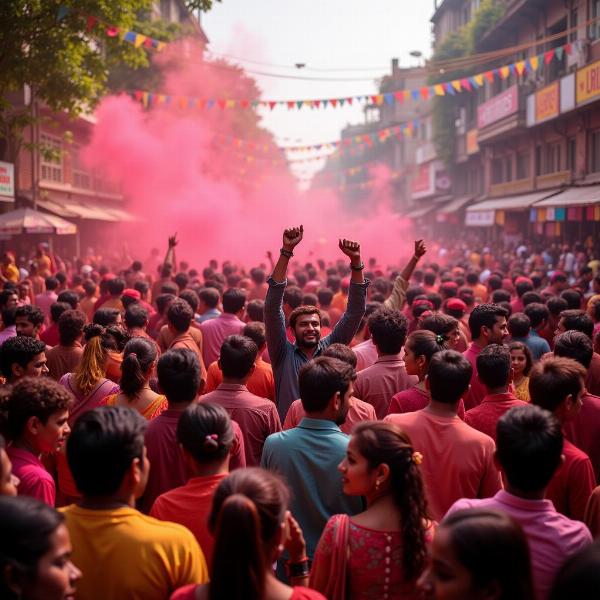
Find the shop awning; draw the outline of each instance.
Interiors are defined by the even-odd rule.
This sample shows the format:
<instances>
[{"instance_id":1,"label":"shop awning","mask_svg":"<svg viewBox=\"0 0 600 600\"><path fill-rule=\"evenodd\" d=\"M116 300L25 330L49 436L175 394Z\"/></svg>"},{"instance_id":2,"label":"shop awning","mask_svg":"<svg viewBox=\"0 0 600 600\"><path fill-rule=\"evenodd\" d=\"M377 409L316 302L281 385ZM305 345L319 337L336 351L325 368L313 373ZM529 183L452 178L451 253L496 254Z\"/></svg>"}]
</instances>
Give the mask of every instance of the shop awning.
<instances>
[{"instance_id":1,"label":"shop awning","mask_svg":"<svg viewBox=\"0 0 600 600\"><path fill-rule=\"evenodd\" d=\"M479 212L501 210L513 210L528 209L535 203L557 194L558 190L546 190L522 195L489 199L467 207L467 213L474 212Z\"/></svg>"},{"instance_id":2,"label":"shop awning","mask_svg":"<svg viewBox=\"0 0 600 600\"><path fill-rule=\"evenodd\" d=\"M40 233L45 234L49 233L59 235L74 234L78 231L76 225L65 220L57 216L33 210L34 209L25 208L8 212L0 215L0 233L5 234Z\"/></svg>"},{"instance_id":3,"label":"shop awning","mask_svg":"<svg viewBox=\"0 0 600 600\"><path fill-rule=\"evenodd\" d=\"M60 204L53 202L49 200L44 199L42 200L37 200L37 206L54 214L62 217L71 218L77 218L78 216L74 211L70 211Z\"/></svg>"},{"instance_id":4,"label":"shop awning","mask_svg":"<svg viewBox=\"0 0 600 600\"><path fill-rule=\"evenodd\" d=\"M570 187L558 194L540 201L535 204L534 208L555 207L586 206L600 204L600 185L593 185L591 186L586 186Z\"/></svg>"},{"instance_id":5,"label":"shop awning","mask_svg":"<svg viewBox=\"0 0 600 600\"><path fill-rule=\"evenodd\" d=\"M406 218L415 219L421 218L433 210L437 206L433 205L429 205L427 206L421 206L404 215Z\"/></svg>"},{"instance_id":6,"label":"shop awning","mask_svg":"<svg viewBox=\"0 0 600 600\"><path fill-rule=\"evenodd\" d=\"M463 196L451 199L446 205L438 209L438 213L443 214L450 214L455 212L459 210L467 204L473 199L473 196Z\"/></svg>"},{"instance_id":7,"label":"shop awning","mask_svg":"<svg viewBox=\"0 0 600 600\"><path fill-rule=\"evenodd\" d=\"M130 213L122 208L106 206L101 206L95 203L83 203L72 199L66 200L56 197L48 197L37 201L37 204L42 208L59 216L69 218L77 218L89 220L95 220L111 222L132 222L137 219Z\"/></svg>"}]
</instances>

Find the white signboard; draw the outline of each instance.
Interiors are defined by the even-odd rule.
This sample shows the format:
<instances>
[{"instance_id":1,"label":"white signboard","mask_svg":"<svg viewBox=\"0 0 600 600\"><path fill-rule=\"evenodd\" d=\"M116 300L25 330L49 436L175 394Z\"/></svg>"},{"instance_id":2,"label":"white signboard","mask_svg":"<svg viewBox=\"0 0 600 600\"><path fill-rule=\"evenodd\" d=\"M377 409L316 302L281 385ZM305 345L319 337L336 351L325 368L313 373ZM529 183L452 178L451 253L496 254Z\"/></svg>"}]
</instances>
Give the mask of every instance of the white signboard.
<instances>
[{"instance_id":1,"label":"white signboard","mask_svg":"<svg viewBox=\"0 0 600 600\"><path fill-rule=\"evenodd\" d=\"M3 196L14 200L14 164L0 161L0 197Z\"/></svg>"},{"instance_id":2,"label":"white signboard","mask_svg":"<svg viewBox=\"0 0 600 600\"><path fill-rule=\"evenodd\" d=\"M495 221L495 210L485 210L483 211L470 211L466 213L465 225L470 226L481 227L484 226L490 226L494 225Z\"/></svg>"}]
</instances>

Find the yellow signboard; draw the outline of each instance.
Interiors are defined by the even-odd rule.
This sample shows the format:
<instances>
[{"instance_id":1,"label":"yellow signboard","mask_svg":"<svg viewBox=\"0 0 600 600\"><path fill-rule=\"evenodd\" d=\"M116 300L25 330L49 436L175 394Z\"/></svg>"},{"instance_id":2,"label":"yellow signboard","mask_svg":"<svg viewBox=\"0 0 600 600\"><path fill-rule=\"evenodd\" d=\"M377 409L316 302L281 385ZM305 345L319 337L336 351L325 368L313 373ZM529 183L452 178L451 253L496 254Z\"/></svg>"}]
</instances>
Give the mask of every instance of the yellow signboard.
<instances>
[{"instance_id":1,"label":"yellow signboard","mask_svg":"<svg viewBox=\"0 0 600 600\"><path fill-rule=\"evenodd\" d=\"M576 86L576 99L578 105L600 96L600 60L577 71Z\"/></svg>"},{"instance_id":2,"label":"yellow signboard","mask_svg":"<svg viewBox=\"0 0 600 600\"><path fill-rule=\"evenodd\" d=\"M467 132L466 137L466 151L467 155L475 154L479 151L478 138L478 129L472 129Z\"/></svg>"},{"instance_id":3,"label":"yellow signboard","mask_svg":"<svg viewBox=\"0 0 600 600\"><path fill-rule=\"evenodd\" d=\"M559 81L555 81L555 82L539 91L535 94L535 103L536 123L550 119L551 119L559 115L560 109L560 92Z\"/></svg>"}]
</instances>

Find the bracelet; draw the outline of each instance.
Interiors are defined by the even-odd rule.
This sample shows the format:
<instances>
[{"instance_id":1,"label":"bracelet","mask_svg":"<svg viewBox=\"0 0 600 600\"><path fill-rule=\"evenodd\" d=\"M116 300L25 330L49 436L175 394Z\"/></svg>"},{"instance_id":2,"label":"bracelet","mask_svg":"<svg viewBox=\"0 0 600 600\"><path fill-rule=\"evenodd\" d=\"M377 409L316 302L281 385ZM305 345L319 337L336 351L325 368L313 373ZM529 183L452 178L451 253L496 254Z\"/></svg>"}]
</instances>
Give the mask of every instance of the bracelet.
<instances>
[{"instance_id":1,"label":"bracelet","mask_svg":"<svg viewBox=\"0 0 600 600\"><path fill-rule=\"evenodd\" d=\"M301 578L308 577L310 573L310 561L308 556L300 561L294 563L287 561L285 565L288 578Z\"/></svg>"},{"instance_id":2,"label":"bracelet","mask_svg":"<svg viewBox=\"0 0 600 600\"><path fill-rule=\"evenodd\" d=\"M350 267L352 271L362 271L365 267L364 263L362 262L357 266L353 266L351 263Z\"/></svg>"},{"instance_id":3,"label":"bracelet","mask_svg":"<svg viewBox=\"0 0 600 600\"><path fill-rule=\"evenodd\" d=\"M288 258L290 258L294 256L293 252L287 250L283 248L280 249L280 254L287 257Z\"/></svg>"}]
</instances>

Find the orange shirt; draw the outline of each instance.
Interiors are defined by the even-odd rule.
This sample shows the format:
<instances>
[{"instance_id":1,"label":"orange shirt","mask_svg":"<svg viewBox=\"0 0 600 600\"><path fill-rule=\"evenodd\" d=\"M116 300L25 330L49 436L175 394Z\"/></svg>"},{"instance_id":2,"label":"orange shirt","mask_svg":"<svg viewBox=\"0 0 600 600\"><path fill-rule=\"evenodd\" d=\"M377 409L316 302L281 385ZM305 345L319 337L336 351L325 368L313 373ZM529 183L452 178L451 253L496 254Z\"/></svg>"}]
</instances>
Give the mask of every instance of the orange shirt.
<instances>
[{"instance_id":1,"label":"orange shirt","mask_svg":"<svg viewBox=\"0 0 600 600\"><path fill-rule=\"evenodd\" d=\"M210 571L214 539L208 528L207 521L211 510L213 495L218 486L228 474L219 474L210 476L190 478L185 485L173 489L159 496L155 501L150 512L150 516L163 521L168 521L181 524L191 531L196 538L205 557Z\"/></svg>"},{"instance_id":2,"label":"orange shirt","mask_svg":"<svg viewBox=\"0 0 600 600\"><path fill-rule=\"evenodd\" d=\"M254 372L245 385L251 393L262 398L267 398L275 403L275 386L273 373L271 365L267 363L259 355L255 363L256 367ZM223 381L223 376L216 360L208 367L207 376L207 382L205 387L203 393L208 393L216 389Z\"/></svg>"},{"instance_id":3,"label":"orange shirt","mask_svg":"<svg viewBox=\"0 0 600 600\"><path fill-rule=\"evenodd\" d=\"M95 305L97 301L97 297L93 297L85 296L80 302L80 309L86 316L89 323L92 323L95 309Z\"/></svg>"},{"instance_id":4,"label":"orange shirt","mask_svg":"<svg viewBox=\"0 0 600 600\"><path fill-rule=\"evenodd\" d=\"M343 293L344 292L340 291L334 294L331 304L331 308L337 309L343 313L346 309L347 304L348 300L348 295Z\"/></svg>"}]
</instances>

